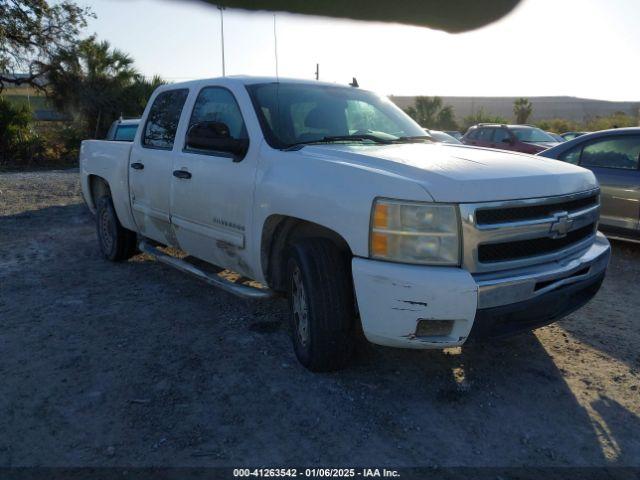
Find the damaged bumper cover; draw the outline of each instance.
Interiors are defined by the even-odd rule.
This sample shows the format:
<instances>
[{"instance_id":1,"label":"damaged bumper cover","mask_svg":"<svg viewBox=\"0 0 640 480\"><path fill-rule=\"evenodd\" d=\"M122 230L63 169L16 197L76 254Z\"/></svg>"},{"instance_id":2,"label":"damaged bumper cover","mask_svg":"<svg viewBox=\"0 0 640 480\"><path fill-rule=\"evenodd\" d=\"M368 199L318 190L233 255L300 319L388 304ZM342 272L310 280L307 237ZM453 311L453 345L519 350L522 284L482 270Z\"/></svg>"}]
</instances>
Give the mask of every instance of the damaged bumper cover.
<instances>
[{"instance_id":1,"label":"damaged bumper cover","mask_svg":"<svg viewBox=\"0 0 640 480\"><path fill-rule=\"evenodd\" d=\"M543 326L570 314L589 301L597 292L602 282L610 257L610 246L605 237L598 233L596 240L587 250L567 259L496 274L473 275L462 268L430 267L390 263L354 257L352 266L355 288L363 330L368 340L381 345L405 348L444 348L462 345L468 338L479 339L505 336ZM429 334L429 322L433 322L435 334Z\"/></svg>"}]
</instances>

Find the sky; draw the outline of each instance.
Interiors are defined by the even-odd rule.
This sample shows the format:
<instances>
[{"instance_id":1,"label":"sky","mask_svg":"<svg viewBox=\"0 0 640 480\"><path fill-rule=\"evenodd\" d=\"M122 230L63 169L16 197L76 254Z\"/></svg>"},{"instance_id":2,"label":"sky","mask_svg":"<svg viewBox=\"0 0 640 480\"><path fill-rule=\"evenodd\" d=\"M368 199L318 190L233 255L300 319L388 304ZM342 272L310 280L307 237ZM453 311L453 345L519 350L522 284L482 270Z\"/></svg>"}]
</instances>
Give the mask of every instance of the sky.
<instances>
[{"instance_id":1,"label":"sky","mask_svg":"<svg viewBox=\"0 0 640 480\"><path fill-rule=\"evenodd\" d=\"M518 8L500 21L467 33L453 34L421 27L334 19L276 13L278 68L280 77L314 78L316 63L320 63L320 80L345 84L356 76L361 87L388 95L513 96L567 95L608 100L640 100L637 81L640 77L640 0L524 0ZM195 2L168 0L78 0L79 4L91 7L97 18L90 21L86 34L94 33L132 56L138 69L147 76L158 74L173 82L222 75L220 14L216 7ZM224 16L226 74L275 75L274 15L226 9Z\"/></svg>"}]
</instances>

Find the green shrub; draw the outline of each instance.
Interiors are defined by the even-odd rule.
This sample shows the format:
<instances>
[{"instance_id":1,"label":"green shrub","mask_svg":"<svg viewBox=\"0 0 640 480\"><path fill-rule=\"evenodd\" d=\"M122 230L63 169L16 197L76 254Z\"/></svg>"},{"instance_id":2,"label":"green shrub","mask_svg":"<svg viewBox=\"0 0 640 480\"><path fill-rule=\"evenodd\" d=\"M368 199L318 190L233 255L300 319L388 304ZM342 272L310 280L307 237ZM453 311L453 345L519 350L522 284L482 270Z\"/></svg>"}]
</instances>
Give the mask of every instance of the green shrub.
<instances>
[{"instance_id":1,"label":"green shrub","mask_svg":"<svg viewBox=\"0 0 640 480\"><path fill-rule=\"evenodd\" d=\"M41 142L41 147L37 161L38 165L57 166L64 166L76 164L78 159L80 143L84 138L85 126L81 124L69 122L38 122L35 127Z\"/></svg>"},{"instance_id":2,"label":"green shrub","mask_svg":"<svg viewBox=\"0 0 640 480\"><path fill-rule=\"evenodd\" d=\"M0 97L0 165L19 163L19 164L30 163L37 157L40 144L40 140L32 125L32 114L30 110L26 105L18 106L13 105L3 97Z\"/></svg>"},{"instance_id":3,"label":"green shrub","mask_svg":"<svg viewBox=\"0 0 640 480\"><path fill-rule=\"evenodd\" d=\"M558 134L571 131L580 131L581 129L580 125L573 121L565 119L559 118L551 119L542 120L535 122L536 126L546 131L550 131Z\"/></svg>"},{"instance_id":4,"label":"green shrub","mask_svg":"<svg viewBox=\"0 0 640 480\"><path fill-rule=\"evenodd\" d=\"M639 119L637 117L631 116L623 112L617 112L607 116L588 118L585 123L585 130L590 131L596 131L614 128L631 127L638 126Z\"/></svg>"}]
</instances>

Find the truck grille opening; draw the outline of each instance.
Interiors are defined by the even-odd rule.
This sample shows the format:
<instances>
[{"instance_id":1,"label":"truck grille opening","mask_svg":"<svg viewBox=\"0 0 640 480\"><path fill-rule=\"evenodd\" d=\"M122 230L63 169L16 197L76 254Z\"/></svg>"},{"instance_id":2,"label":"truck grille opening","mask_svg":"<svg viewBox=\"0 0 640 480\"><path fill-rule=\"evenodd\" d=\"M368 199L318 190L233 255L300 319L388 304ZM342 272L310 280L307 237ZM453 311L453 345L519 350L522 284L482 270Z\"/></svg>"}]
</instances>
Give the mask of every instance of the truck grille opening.
<instances>
[{"instance_id":1,"label":"truck grille opening","mask_svg":"<svg viewBox=\"0 0 640 480\"><path fill-rule=\"evenodd\" d=\"M562 238L553 239L549 237L508 242L480 245L478 248L478 262L487 263L509 261L530 257L552 253L563 249L588 238L595 233L595 224L591 224L572 231Z\"/></svg>"},{"instance_id":2,"label":"truck grille opening","mask_svg":"<svg viewBox=\"0 0 640 480\"><path fill-rule=\"evenodd\" d=\"M476 223L479 225L489 225L519 221L531 220L549 217L554 213L561 211L565 211L570 213L578 211L594 206L598 205L598 195L595 194L588 197L554 203L539 205L511 207L507 208L481 209L476 211Z\"/></svg>"}]
</instances>

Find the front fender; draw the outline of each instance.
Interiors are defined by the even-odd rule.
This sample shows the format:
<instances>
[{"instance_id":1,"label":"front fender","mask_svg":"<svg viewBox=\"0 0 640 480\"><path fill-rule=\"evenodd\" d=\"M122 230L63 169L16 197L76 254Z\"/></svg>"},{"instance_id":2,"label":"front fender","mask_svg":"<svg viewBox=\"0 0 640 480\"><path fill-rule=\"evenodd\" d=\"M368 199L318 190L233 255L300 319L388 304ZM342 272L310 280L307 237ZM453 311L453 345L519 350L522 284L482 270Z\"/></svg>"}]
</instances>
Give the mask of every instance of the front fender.
<instances>
[{"instance_id":1,"label":"front fender","mask_svg":"<svg viewBox=\"0 0 640 480\"><path fill-rule=\"evenodd\" d=\"M369 253L369 228L372 205L375 198L382 197L418 201L433 201L418 183L407 178L362 165L342 161L338 158L311 158L294 151L283 152L264 145L257 171L252 238L260 240L265 222L271 215L289 216L317 224L335 232L345 240L355 256L367 257ZM255 265L260 265L261 249L260 241L255 241L253 255Z\"/></svg>"}]
</instances>

